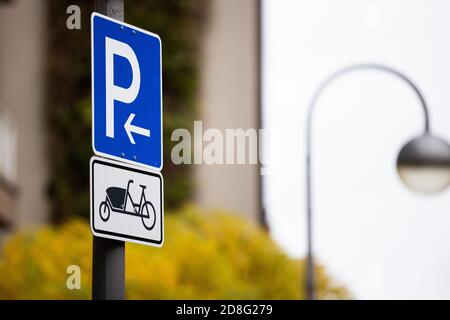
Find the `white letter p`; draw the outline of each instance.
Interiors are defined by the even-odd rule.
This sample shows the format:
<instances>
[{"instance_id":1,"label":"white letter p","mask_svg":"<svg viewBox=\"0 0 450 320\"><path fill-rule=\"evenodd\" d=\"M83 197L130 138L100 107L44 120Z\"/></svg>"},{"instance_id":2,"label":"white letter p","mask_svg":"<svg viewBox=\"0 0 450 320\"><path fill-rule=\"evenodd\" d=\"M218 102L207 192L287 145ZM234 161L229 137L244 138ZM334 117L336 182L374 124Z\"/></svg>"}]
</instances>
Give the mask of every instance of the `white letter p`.
<instances>
[{"instance_id":1,"label":"white letter p","mask_svg":"<svg viewBox=\"0 0 450 320\"><path fill-rule=\"evenodd\" d=\"M117 100L128 104L133 102L137 97L140 87L140 70L137 58L132 48L127 44L105 36L105 46L106 90L105 94L106 98L106 135L111 138L114 138L114 101ZM127 59L131 65L132 73L132 80L129 87L125 88L114 85L114 55L118 55Z\"/></svg>"}]
</instances>

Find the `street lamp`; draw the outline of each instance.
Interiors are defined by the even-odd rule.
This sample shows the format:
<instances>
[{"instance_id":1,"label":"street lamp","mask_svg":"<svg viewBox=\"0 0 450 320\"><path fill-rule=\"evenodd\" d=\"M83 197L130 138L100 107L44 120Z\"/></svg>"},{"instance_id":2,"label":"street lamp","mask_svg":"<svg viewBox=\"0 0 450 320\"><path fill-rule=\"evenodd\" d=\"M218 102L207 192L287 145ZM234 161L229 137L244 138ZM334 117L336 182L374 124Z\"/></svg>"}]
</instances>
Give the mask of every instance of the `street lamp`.
<instances>
[{"instance_id":1,"label":"street lamp","mask_svg":"<svg viewBox=\"0 0 450 320\"><path fill-rule=\"evenodd\" d=\"M404 184L416 191L424 193L431 193L443 190L450 184L449 150L449 146L445 140L432 136L428 133L411 140L402 148L397 159L397 169L400 177Z\"/></svg>"},{"instance_id":2,"label":"street lamp","mask_svg":"<svg viewBox=\"0 0 450 320\"><path fill-rule=\"evenodd\" d=\"M404 147L400 150L397 160L397 169L401 180L410 188L416 191L427 193L443 190L450 184L450 146L446 141L431 134L429 127L429 112L423 96L418 88L410 79L400 72L390 67L379 64L368 63L352 65L341 69L335 72L325 79L315 92L311 100L307 116L306 133L306 197L307 245L306 268L306 286L307 298L311 300L315 298L314 269L312 242L312 190L311 169L312 153L311 155L312 129L312 120L314 108L323 91L336 79L348 73L365 70L374 70L388 73L406 82L415 93L423 110L424 118L424 130L419 136L406 143Z\"/></svg>"}]
</instances>

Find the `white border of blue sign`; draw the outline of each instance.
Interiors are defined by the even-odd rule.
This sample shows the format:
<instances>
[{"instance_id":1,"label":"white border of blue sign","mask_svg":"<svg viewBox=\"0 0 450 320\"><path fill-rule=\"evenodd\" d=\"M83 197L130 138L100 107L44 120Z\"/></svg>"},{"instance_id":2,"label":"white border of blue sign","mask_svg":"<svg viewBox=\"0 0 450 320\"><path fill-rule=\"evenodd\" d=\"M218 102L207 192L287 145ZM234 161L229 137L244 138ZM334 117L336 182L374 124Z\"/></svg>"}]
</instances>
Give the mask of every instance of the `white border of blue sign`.
<instances>
[{"instance_id":1,"label":"white border of blue sign","mask_svg":"<svg viewBox=\"0 0 450 320\"><path fill-rule=\"evenodd\" d=\"M119 161L128 163L133 165L142 166L150 169L157 170L161 171L163 167L163 111L162 107L163 103L162 86L162 42L160 37L156 34L137 27L112 18L101 14L94 11L91 15L91 83L91 98L92 120L92 124L91 139L92 147L94 154L108 158L114 159ZM94 126L95 122L94 115L94 103L95 99L94 94L94 53L93 20L96 15L100 17L122 25L127 27L138 31L155 37L159 40L160 44L160 87L161 103L160 107L161 111L161 122L160 120L161 128L161 152L160 167L156 167L145 164L135 161L107 154L100 152L95 149L94 135Z\"/></svg>"}]
</instances>

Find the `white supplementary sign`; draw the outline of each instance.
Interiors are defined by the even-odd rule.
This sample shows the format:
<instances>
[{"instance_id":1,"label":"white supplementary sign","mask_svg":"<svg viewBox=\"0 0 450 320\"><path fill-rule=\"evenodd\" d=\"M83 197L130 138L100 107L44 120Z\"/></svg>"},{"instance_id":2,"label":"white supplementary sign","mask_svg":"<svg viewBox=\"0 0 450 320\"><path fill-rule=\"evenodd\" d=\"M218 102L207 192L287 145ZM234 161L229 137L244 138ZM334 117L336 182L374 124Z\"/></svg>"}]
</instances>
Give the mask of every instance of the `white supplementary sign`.
<instances>
[{"instance_id":1,"label":"white supplementary sign","mask_svg":"<svg viewBox=\"0 0 450 320\"><path fill-rule=\"evenodd\" d=\"M132 242L160 247L163 243L164 218L163 205L163 179L160 173L115 161L93 156L91 159L90 166L91 208L91 229L96 236Z\"/></svg>"}]
</instances>

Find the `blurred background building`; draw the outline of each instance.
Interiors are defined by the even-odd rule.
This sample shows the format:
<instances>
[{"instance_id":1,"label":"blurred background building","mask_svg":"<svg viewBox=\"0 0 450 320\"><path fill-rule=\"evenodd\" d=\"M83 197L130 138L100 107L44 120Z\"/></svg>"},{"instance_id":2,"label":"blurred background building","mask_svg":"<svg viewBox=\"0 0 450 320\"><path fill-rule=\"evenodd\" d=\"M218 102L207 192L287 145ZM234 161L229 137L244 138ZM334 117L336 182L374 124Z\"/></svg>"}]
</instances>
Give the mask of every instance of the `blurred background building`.
<instances>
[{"instance_id":1,"label":"blurred background building","mask_svg":"<svg viewBox=\"0 0 450 320\"><path fill-rule=\"evenodd\" d=\"M45 89L45 47L46 43L45 20L45 7L41 1L12 0L8 1L0 1L0 223L5 226L24 226L46 222L49 216L47 195L46 188L48 172L48 156L44 123L45 111L43 106Z\"/></svg>"},{"instance_id":2,"label":"blurred background building","mask_svg":"<svg viewBox=\"0 0 450 320\"><path fill-rule=\"evenodd\" d=\"M224 133L226 128L260 128L260 100L259 95L260 75L260 50L259 46L260 30L260 7L259 0L249 0L245 1L235 0L228 1L218 0L210 1L209 21L202 50L201 81L200 95L201 117L204 127L221 129ZM260 186L261 182L258 165L247 164L245 165L205 165L196 167L197 202L204 206L226 208L244 215L253 221L265 223L261 203Z\"/></svg>"},{"instance_id":3,"label":"blurred background building","mask_svg":"<svg viewBox=\"0 0 450 320\"><path fill-rule=\"evenodd\" d=\"M2 0L0 6L0 224L4 226L23 227L59 220L68 215L88 215L88 177L87 162L92 152L90 148L90 121L83 116L90 107L90 57L89 18L93 8L93 1L54 1ZM165 153L170 154L170 132L177 127L191 127L194 120L203 120L205 128L259 128L259 1L222 1L218 0L179 2L137 1L125 0L125 21L161 34L163 40L164 60L164 97L165 119L169 127L164 129ZM206 208L224 208L240 214L255 222L262 222L259 169L257 165L210 166L198 164L195 169L174 167L165 155L164 170L167 198L166 207L175 208L187 201L193 201ZM81 7L81 30L69 30L66 26L66 8L73 3ZM172 29L163 21L153 19L151 15L142 17L141 12L157 12L159 7L165 11L161 13L172 19ZM178 40L179 29L185 31L183 38Z\"/></svg>"}]
</instances>

